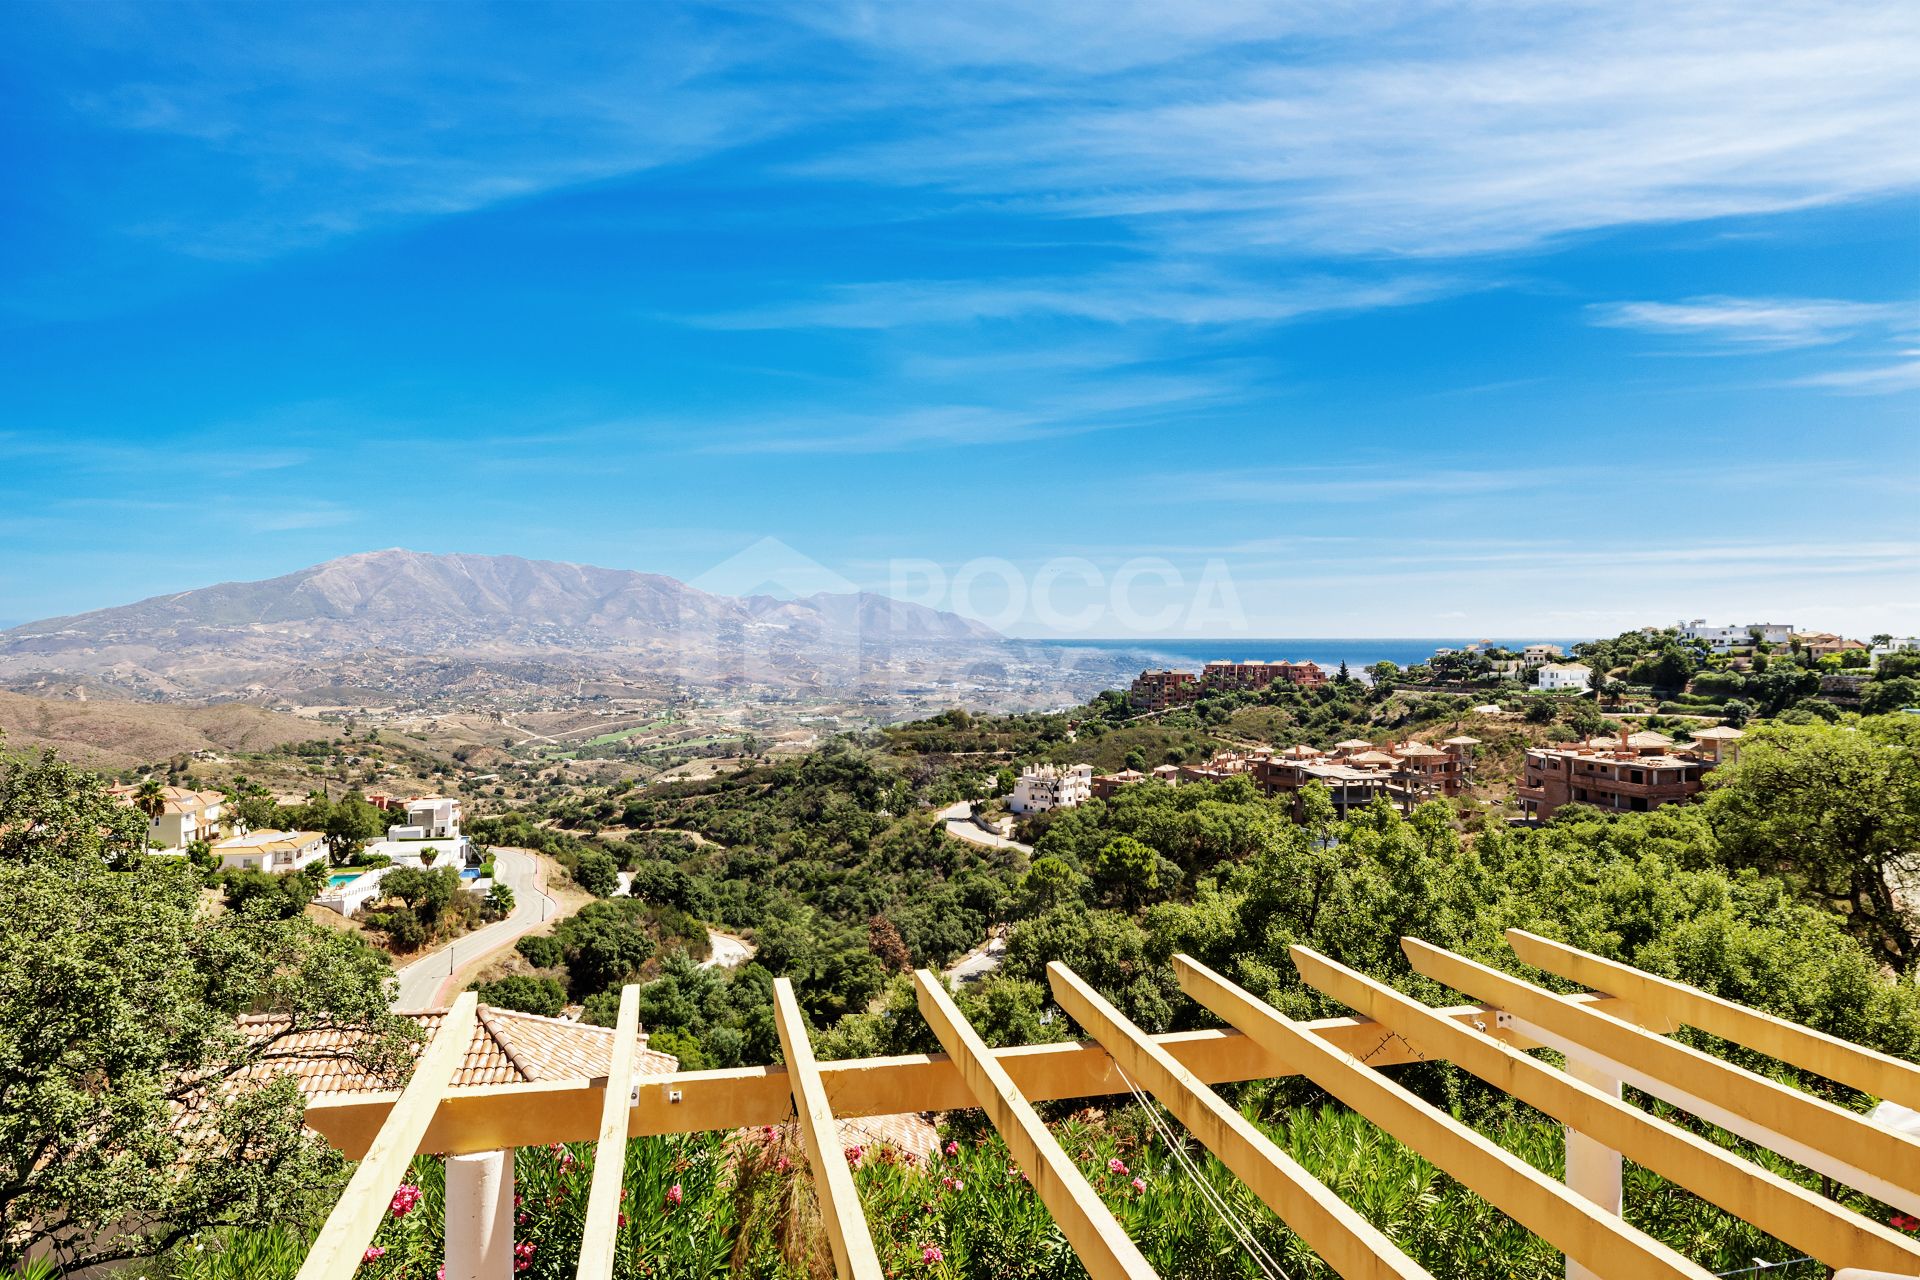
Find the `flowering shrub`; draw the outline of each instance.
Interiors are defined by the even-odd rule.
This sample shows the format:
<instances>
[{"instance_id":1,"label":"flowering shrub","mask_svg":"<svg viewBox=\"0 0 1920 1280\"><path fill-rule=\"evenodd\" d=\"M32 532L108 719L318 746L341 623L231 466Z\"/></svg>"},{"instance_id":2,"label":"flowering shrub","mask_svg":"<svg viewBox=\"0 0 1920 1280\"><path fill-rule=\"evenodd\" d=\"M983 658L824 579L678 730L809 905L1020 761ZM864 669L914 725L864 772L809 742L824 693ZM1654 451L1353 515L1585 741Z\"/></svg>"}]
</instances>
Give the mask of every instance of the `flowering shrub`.
<instances>
[{"instance_id":1,"label":"flowering shrub","mask_svg":"<svg viewBox=\"0 0 1920 1280\"><path fill-rule=\"evenodd\" d=\"M729 1276L798 1280L832 1271L807 1160L790 1127L767 1127L740 1134L638 1139L628 1146L614 1270L619 1280L674 1280ZM979 1141L950 1138L923 1161L885 1146L862 1146L851 1168L885 1271L908 1280L1077 1280L1085 1272L997 1136ZM1396 1241L1438 1280L1549 1280L1562 1274L1561 1255L1360 1118L1326 1106L1285 1112L1268 1129L1284 1148ZM1205 1280L1257 1276L1249 1258L1137 1107L1111 1113L1082 1112L1052 1126L1061 1144L1159 1274ZM516 1157L516 1280L569 1280L575 1273L594 1154L590 1144L521 1150ZM1629 1165L1626 1190L1630 1218L1710 1269L1780 1252L1764 1235ZM357 1273L361 1280L436 1280L444 1259L444 1165L436 1158L417 1159ZM304 1239L265 1230L198 1241L149 1273L153 1280L291 1280L304 1254ZM1223 1167L1192 1142L1187 1148L1201 1175L1295 1280L1332 1280L1333 1274ZM1488 1135L1554 1177L1563 1154L1559 1126L1511 1121ZM1785 1280L1807 1280L1823 1271L1786 1269L1771 1273ZM1920 1230L1920 1222L1902 1214L1887 1217L1897 1230Z\"/></svg>"}]
</instances>

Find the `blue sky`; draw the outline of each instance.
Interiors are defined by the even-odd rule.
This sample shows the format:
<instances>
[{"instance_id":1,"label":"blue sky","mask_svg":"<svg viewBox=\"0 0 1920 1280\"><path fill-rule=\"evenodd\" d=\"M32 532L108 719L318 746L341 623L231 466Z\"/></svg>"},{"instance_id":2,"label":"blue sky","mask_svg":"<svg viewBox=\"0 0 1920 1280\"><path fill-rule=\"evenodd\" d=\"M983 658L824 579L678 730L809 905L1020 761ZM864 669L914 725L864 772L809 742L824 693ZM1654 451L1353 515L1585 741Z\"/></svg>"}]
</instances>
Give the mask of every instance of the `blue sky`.
<instances>
[{"instance_id":1,"label":"blue sky","mask_svg":"<svg viewBox=\"0 0 1920 1280\"><path fill-rule=\"evenodd\" d=\"M857 584L963 606L1019 634L1154 630L1281 635L1582 634L1682 616L1920 632L1920 8L1905 3L1292 6L1230 2L901 5L798 5L9 5L0 23L0 603L0 620L26 621L394 545L583 561L695 578L769 536Z\"/></svg>"}]
</instances>

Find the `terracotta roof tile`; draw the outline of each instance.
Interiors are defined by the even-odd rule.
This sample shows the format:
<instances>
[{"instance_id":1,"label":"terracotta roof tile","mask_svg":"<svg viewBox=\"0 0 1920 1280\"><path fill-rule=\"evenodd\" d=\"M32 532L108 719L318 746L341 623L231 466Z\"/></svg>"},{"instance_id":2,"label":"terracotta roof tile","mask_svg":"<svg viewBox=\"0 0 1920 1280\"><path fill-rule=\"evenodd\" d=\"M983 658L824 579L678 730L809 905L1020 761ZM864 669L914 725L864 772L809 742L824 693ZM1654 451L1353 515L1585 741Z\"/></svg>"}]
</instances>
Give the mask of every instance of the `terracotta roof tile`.
<instances>
[{"instance_id":1,"label":"terracotta roof tile","mask_svg":"<svg viewBox=\"0 0 1920 1280\"><path fill-rule=\"evenodd\" d=\"M466 1055L453 1080L451 1088L602 1077L608 1074L613 1030L483 1005ZM362 1069L350 1056L363 1037L358 1031L325 1030L300 1033L276 1044L263 1062L263 1070L293 1072L307 1095L389 1091L394 1085ZM677 1057L646 1048L644 1034L634 1056L638 1075L668 1074L678 1069ZM257 1042L287 1028L288 1020L282 1015L258 1015L241 1018L241 1030ZM443 1009L399 1013L420 1028L423 1037L412 1050L416 1054L439 1028L447 1012Z\"/></svg>"}]
</instances>

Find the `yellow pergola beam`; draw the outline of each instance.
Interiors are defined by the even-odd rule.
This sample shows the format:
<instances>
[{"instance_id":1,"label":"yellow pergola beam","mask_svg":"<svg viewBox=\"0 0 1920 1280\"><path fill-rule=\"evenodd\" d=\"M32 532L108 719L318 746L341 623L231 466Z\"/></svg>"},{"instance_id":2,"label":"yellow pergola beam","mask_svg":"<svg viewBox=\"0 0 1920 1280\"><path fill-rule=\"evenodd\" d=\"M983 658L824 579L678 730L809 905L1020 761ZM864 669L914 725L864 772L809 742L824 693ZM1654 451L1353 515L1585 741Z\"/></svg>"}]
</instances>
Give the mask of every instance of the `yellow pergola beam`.
<instances>
[{"instance_id":1,"label":"yellow pergola beam","mask_svg":"<svg viewBox=\"0 0 1920 1280\"><path fill-rule=\"evenodd\" d=\"M882 1272L852 1175L839 1140L838 1128L808 1038L806 1026L789 980L783 976L774 981L775 1020L796 1113L838 1276L843 1280L880 1280Z\"/></svg>"},{"instance_id":2,"label":"yellow pergola beam","mask_svg":"<svg viewBox=\"0 0 1920 1280\"><path fill-rule=\"evenodd\" d=\"M1156 1275L1080 1171L1066 1155L1002 1065L957 1008L938 977L924 969L914 973L920 1011L966 1083L975 1103L987 1114L1092 1280L1145 1280Z\"/></svg>"},{"instance_id":3,"label":"yellow pergola beam","mask_svg":"<svg viewBox=\"0 0 1920 1280\"><path fill-rule=\"evenodd\" d=\"M1095 1037L1128 1075L1167 1106L1174 1116L1340 1275L1353 1280L1416 1280L1429 1274L1256 1127L1065 966L1055 961L1047 967L1054 998L1074 1021Z\"/></svg>"},{"instance_id":4,"label":"yellow pergola beam","mask_svg":"<svg viewBox=\"0 0 1920 1280\"><path fill-rule=\"evenodd\" d=\"M602 1109L577 1270L578 1280L611 1280L615 1261L615 1251L634 1074L633 1062L639 1029L638 985L626 984L621 992Z\"/></svg>"},{"instance_id":5,"label":"yellow pergola beam","mask_svg":"<svg viewBox=\"0 0 1920 1280\"><path fill-rule=\"evenodd\" d=\"M1291 953L1304 982L1398 1033L1422 1055L1449 1061L1530 1106L1583 1133L1827 1265L1920 1270L1920 1245L1902 1234L1850 1212L1822 1196L1737 1157L1687 1131L1668 1124L1440 1013L1370 978L1300 945Z\"/></svg>"},{"instance_id":6,"label":"yellow pergola beam","mask_svg":"<svg viewBox=\"0 0 1920 1280\"><path fill-rule=\"evenodd\" d=\"M570 1080L463 1087L444 1097L421 1149L439 1154L461 1154L595 1139L605 1094L587 1082ZM644 1076L629 1127L629 1136L653 1136L784 1123L794 1107L784 1066L753 1066ZM918 1054L822 1062L817 1065L834 1112L840 1119L967 1108L976 1105L959 1071L944 1054ZM1113 1059L1097 1043L1086 1041L1000 1048L991 1052L1026 1098L1035 1101L1126 1093ZM1158 1033L1150 1038L1203 1082L1215 1084L1288 1076L1293 1070L1249 1038L1230 1028ZM398 1097L397 1092L322 1095L309 1101L306 1122L349 1159L365 1153ZM1412 1056L1389 1030L1363 1019L1342 1017L1300 1024L1330 1044L1377 1066L1408 1062ZM1451 1020L1491 1022L1493 1010L1479 1004L1439 1010ZM1538 1046L1497 1028L1491 1033L1520 1047ZM1602 1008L1620 1007L1612 998L1574 997Z\"/></svg>"},{"instance_id":7,"label":"yellow pergola beam","mask_svg":"<svg viewBox=\"0 0 1920 1280\"><path fill-rule=\"evenodd\" d=\"M477 994L462 992L445 1016L438 1030L416 1060L411 1077L386 1116L297 1273L297 1280L350 1280L361 1265L363 1255L387 1213L389 1204L435 1115L441 1097L468 1052L477 1018Z\"/></svg>"},{"instance_id":8,"label":"yellow pergola beam","mask_svg":"<svg viewBox=\"0 0 1920 1280\"><path fill-rule=\"evenodd\" d=\"M1605 1070L1630 1084L1909 1212L1920 1212L1920 1143L1819 1099L1727 1063L1682 1044L1417 939L1405 938L1401 944L1416 972L1499 1007L1525 1024L1519 1029L1527 1036L1561 1041L1551 1047L1581 1049L1600 1060Z\"/></svg>"},{"instance_id":9,"label":"yellow pergola beam","mask_svg":"<svg viewBox=\"0 0 1920 1280\"><path fill-rule=\"evenodd\" d=\"M1673 980L1648 973L1522 930L1509 928L1505 934L1517 957L1527 964L1631 1002L1635 1008L1651 1011L1879 1098L1920 1111L1920 1066L1769 1015Z\"/></svg>"},{"instance_id":10,"label":"yellow pergola beam","mask_svg":"<svg viewBox=\"0 0 1920 1280\"><path fill-rule=\"evenodd\" d=\"M1637 1230L1353 1058L1330 1047L1285 1016L1191 958L1177 954L1173 966L1185 993L1285 1058L1299 1072L1597 1276L1613 1280L1643 1280L1646 1276L1709 1280L1710 1274L1658 1241Z\"/></svg>"}]
</instances>

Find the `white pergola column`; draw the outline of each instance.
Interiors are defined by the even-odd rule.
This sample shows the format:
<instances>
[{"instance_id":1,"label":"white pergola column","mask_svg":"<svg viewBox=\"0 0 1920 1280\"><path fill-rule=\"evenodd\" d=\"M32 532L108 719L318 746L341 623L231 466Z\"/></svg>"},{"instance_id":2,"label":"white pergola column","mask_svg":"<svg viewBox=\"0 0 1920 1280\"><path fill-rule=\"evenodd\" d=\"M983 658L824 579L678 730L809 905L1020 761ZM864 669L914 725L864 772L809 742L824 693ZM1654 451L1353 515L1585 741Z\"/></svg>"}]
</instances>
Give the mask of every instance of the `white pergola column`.
<instances>
[{"instance_id":1,"label":"white pergola column","mask_svg":"<svg viewBox=\"0 0 1920 1280\"><path fill-rule=\"evenodd\" d=\"M1623 1163L1621 1154L1568 1126L1565 1137L1566 1187L1612 1214L1620 1215L1623 1207ZM1622 1081L1600 1069L1593 1059L1570 1052L1567 1056L1566 1073L1584 1084L1618 1099L1622 1096ZM1597 1280L1595 1273L1568 1257L1565 1270L1567 1280Z\"/></svg>"},{"instance_id":2,"label":"white pergola column","mask_svg":"<svg viewBox=\"0 0 1920 1280\"><path fill-rule=\"evenodd\" d=\"M447 1157L445 1164L445 1280L509 1280L513 1277L515 1216L513 1151L508 1150Z\"/></svg>"}]
</instances>

